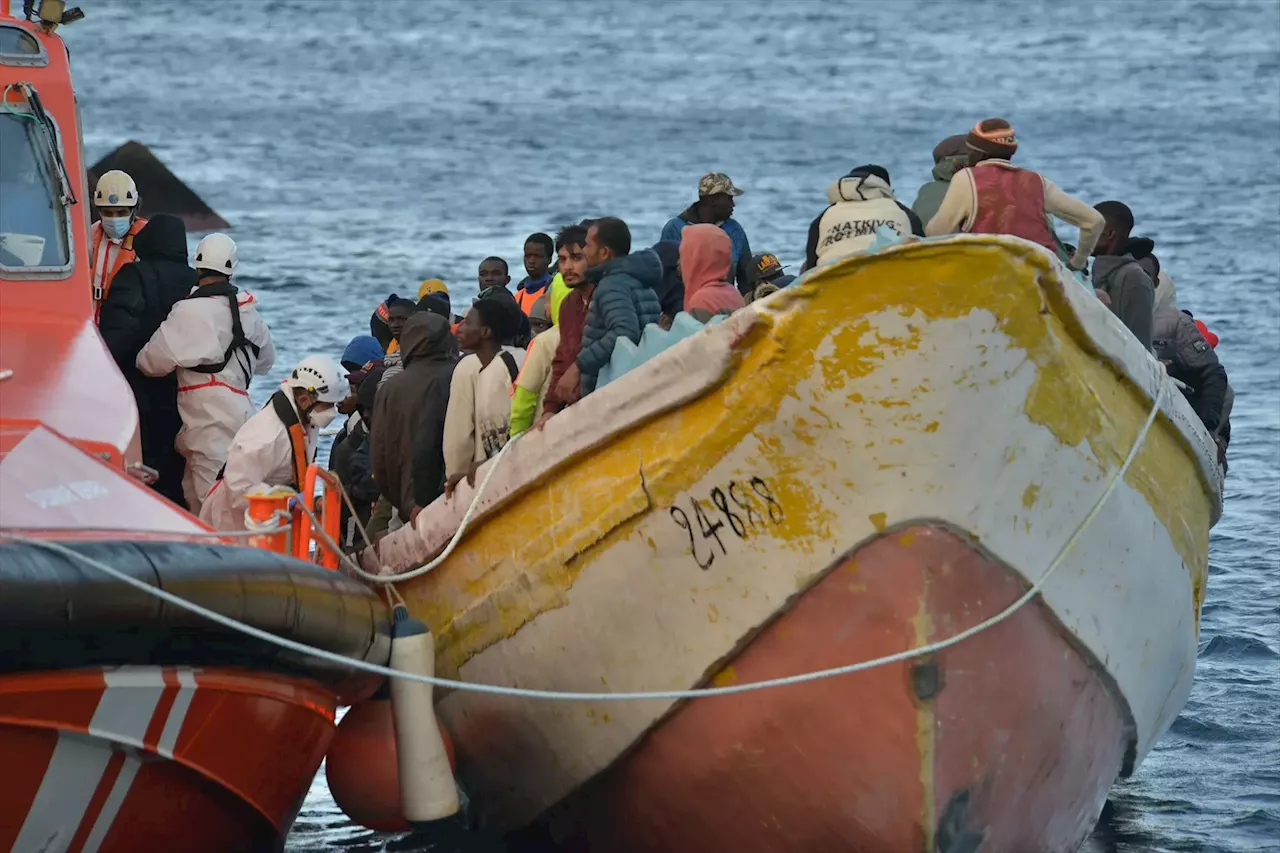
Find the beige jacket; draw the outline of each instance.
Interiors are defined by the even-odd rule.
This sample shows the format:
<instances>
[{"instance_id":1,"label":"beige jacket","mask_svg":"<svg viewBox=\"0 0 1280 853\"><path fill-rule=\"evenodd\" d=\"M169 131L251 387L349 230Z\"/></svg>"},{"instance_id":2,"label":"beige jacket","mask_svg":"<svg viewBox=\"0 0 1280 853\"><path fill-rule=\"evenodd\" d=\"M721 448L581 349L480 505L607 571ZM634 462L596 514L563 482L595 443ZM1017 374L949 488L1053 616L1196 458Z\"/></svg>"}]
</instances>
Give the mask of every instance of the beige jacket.
<instances>
[{"instance_id":1,"label":"beige jacket","mask_svg":"<svg viewBox=\"0 0 1280 853\"><path fill-rule=\"evenodd\" d=\"M984 160L974 167L962 169L954 175L939 210L925 226L925 234L929 237L968 232L977 213L977 195L971 168L1009 168L1010 164L1000 160ZM1105 221L1101 213L1062 191L1051 181L1041 176L1044 187L1046 213L1057 217L1077 227L1080 232L1078 244L1069 265L1074 269L1083 269L1104 229Z\"/></svg>"}]
</instances>

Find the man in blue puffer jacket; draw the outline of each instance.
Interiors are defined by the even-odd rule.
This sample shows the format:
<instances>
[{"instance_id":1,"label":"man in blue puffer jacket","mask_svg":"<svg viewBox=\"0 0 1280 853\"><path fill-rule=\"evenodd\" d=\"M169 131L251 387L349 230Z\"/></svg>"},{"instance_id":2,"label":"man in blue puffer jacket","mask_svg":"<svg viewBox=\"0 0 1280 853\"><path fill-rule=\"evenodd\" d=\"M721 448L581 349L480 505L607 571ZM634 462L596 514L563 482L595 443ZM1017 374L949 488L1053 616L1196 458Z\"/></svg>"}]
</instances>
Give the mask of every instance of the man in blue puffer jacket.
<instances>
[{"instance_id":1,"label":"man in blue puffer jacket","mask_svg":"<svg viewBox=\"0 0 1280 853\"><path fill-rule=\"evenodd\" d=\"M586 320L581 349L576 361L583 397L595 389L598 371L609 362L618 338L625 337L638 344L645 326L659 321L661 310L656 288L662 281L663 267L658 255L649 248L630 255L631 237L628 226L620 219L608 217L594 221L587 234L584 255L589 265L588 280L598 279Z\"/></svg>"},{"instance_id":2,"label":"man in blue puffer jacket","mask_svg":"<svg viewBox=\"0 0 1280 853\"><path fill-rule=\"evenodd\" d=\"M734 199L744 194L725 173L715 172L703 176L699 182L699 200L677 216L667 221L661 233L660 241L680 244L682 230L688 225L708 223L718 225L731 239L731 262L729 283L736 284L741 291L747 287L751 279L751 264L752 252L745 231L740 223L732 217L735 207Z\"/></svg>"}]
</instances>

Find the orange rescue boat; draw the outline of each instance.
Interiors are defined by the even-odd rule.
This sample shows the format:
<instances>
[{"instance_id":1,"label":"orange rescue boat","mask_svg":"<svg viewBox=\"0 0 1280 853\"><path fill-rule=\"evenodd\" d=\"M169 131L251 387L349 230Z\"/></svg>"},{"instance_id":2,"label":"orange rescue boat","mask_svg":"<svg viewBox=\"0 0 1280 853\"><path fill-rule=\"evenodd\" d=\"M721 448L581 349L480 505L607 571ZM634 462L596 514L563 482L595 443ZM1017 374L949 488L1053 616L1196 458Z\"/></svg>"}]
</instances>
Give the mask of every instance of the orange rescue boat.
<instances>
[{"instance_id":1,"label":"orange rescue boat","mask_svg":"<svg viewBox=\"0 0 1280 853\"><path fill-rule=\"evenodd\" d=\"M344 575L280 554L230 544L146 487L133 396L97 333L92 318L84 161L67 51L55 28L80 14L48 0L22 18L11 14L9 0L0 0L0 303L0 590L0 754L5 757L6 784L0 796L0 851L212 851L279 850L334 733L335 709L371 695L380 679L246 637L107 576L96 563L254 626L353 658L384 664L389 655L388 613L376 594Z\"/></svg>"}]
</instances>

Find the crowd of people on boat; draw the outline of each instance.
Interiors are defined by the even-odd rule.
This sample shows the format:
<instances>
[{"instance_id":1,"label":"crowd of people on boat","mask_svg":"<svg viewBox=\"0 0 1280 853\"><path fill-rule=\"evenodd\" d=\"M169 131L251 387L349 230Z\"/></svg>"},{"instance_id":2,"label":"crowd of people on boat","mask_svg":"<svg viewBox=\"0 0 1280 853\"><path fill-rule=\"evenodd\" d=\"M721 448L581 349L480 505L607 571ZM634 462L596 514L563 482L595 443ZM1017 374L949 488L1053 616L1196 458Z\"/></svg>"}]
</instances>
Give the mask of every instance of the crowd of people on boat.
<instances>
[{"instance_id":1,"label":"crowd of people on boat","mask_svg":"<svg viewBox=\"0 0 1280 853\"><path fill-rule=\"evenodd\" d=\"M420 510L475 477L477 469L522 431L553 427L555 415L593 393L620 340L638 343L647 325L669 328L681 314L705 324L796 282L773 253L755 253L734 208L743 191L723 172L708 173L699 181L696 200L664 225L655 244L638 243L626 222L610 215L566 225L554 236L535 232L523 243L523 277L513 285L509 263L495 254L478 262L476 295L460 313L444 280L426 279L411 298L394 293L372 308L368 333L353 337L339 358L312 354L297 364L263 408L255 413L248 394L252 379L273 369L276 349L253 295L236 287L237 246L225 233L205 236L188 265L184 222L166 213L140 218L138 189L127 174L115 170L100 177L93 197L100 220L93 228L93 300L101 336L130 383L139 408L144 462L156 471L155 489L219 530L244 528L245 493L261 485L300 488L323 429L345 414L329 460L372 539L413 520ZM1012 163L1019 141L1004 119L987 119L935 147L933 174L909 207L897 198L888 169L869 163L836 178L827 191L828 206L811 221L801 274L872 249L884 238L912 239L957 234L1009 234L1043 246L1080 278L1180 385L1213 439L1225 470L1232 391L1214 349L1218 338L1177 303L1174 284L1156 256L1154 240L1136 235L1132 210L1114 199L1091 206L1063 192L1048 178ZM1077 245L1062 243L1052 225L1054 216L1079 228ZM356 546L355 523L348 518L344 546Z\"/></svg>"}]
</instances>

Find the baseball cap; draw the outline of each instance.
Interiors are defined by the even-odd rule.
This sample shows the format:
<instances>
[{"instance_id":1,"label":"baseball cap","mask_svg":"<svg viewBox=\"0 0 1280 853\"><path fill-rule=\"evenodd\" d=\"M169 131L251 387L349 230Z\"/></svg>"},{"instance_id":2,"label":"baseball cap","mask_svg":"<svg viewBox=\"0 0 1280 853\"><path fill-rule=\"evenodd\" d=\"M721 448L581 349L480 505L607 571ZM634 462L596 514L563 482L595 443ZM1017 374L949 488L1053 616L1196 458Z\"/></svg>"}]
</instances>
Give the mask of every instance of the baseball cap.
<instances>
[{"instance_id":1,"label":"baseball cap","mask_svg":"<svg viewBox=\"0 0 1280 853\"><path fill-rule=\"evenodd\" d=\"M762 279L782 272L784 268L775 254L769 253L763 253L752 256L751 262L756 272L757 279Z\"/></svg>"},{"instance_id":2,"label":"baseball cap","mask_svg":"<svg viewBox=\"0 0 1280 853\"><path fill-rule=\"evenodd\" d=\"M713 172L702 177L699 182L698 189L700 198L722 193L735 197L743 195L743 190L735 186L731 180L725 173Z\"/></svg>"}]
</instances>

